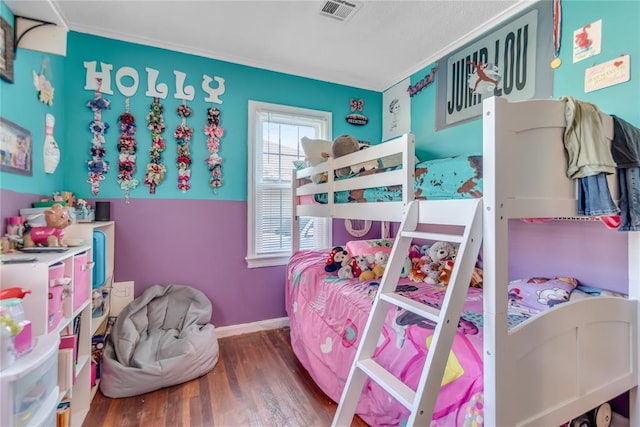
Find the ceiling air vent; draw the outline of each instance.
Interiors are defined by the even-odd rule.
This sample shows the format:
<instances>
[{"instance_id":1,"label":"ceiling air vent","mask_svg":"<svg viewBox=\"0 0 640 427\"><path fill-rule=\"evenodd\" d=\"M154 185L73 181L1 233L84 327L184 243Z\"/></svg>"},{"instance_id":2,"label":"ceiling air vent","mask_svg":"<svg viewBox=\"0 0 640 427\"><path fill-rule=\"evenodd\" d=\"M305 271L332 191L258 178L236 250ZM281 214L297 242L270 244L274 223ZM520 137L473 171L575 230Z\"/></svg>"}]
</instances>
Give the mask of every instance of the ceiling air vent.
<instances>
[{"instance_id":1,"label":"ceiling air vent","mask_svg":"<svg viewBox=\"0 0 640 427\"><path fill-rule=\"evenodd\" d=\"M328 0L324 5L320 13L323 15L328 16L343 21L352 16L355 12L357 4L342 0Z\"/></svg>"}]
</instances>

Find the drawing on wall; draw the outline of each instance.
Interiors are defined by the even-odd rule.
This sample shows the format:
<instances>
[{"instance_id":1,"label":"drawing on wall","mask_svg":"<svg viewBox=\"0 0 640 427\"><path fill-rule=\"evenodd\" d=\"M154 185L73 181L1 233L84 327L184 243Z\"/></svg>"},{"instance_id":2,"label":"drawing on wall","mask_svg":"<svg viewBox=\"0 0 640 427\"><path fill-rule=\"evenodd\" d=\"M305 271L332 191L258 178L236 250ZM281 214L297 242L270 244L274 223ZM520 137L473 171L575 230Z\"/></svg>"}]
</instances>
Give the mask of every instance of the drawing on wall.
<instances>
[{"instance_id":1,"label":"drawing on wall","mask_svg":"<svg viewBox=\"0 0 640 427\"><path fill-rule=\"evenodd\" d=\"M383 110L383 141L402 135L410 132L410 98L408 90L411 81L407 78L385 91L383 94L382 106Z\"/></svg>"},{"instance_id":2,"label":"drawing on wall","mask_svg":"<svg viewBox=\"0 0 640 427\"><path fill-rule=\"evenodd\" d=\"M573 62L575 63L600 53L601 51L601 39L602 21L598 19L598 21L585 25L580 29L574 31L573 36Z\"/></svg>"}]
</instances>

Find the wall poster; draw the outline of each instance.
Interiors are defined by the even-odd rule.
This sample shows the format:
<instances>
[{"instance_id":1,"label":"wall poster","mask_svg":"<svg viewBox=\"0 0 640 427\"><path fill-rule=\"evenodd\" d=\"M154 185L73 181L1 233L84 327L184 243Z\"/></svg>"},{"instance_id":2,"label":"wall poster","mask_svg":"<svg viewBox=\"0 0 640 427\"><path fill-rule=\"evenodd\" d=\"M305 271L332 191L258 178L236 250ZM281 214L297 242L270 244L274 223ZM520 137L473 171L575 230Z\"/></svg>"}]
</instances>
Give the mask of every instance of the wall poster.
<instances>
[{"instance_id":1,"label":"wall poster","mask_svg":"<svg viewBox=\"0 0 640 427\"><path fill-rule=\"evenodd\" d=\"M552 2L541 2L516 15L487 34L480 37L438 61L436 107L436 131L472 120L480 116L482 111L482 99L493 96L501 96L513 101L535 98L550 98L553 93L553 70L548 66L553 57L553 49Z\"/></svg>"},{"instance_id":2,"label":"wall poster","mask_svg":"<svg viewBox=\"0 0 640 427\"><path fill-rule=\"evenodd\" d=\"M408 78L387 89L383 94L382 106L383 110L383 130L382 141L386 141L410 132L411 113L410 109L411 105L408 89L410 85L410 79Z\"/></svg>"}]
</instances>

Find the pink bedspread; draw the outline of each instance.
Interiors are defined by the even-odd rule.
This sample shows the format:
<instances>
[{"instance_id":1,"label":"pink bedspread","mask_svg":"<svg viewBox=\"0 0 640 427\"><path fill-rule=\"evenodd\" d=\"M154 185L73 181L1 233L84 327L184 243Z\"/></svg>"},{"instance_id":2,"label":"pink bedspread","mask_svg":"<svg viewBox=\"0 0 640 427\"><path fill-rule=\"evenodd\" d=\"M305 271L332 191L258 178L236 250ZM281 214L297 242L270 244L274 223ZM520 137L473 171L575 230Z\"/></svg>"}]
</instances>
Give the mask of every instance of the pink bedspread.
<instances>
[{"instance_id":1,"label":"pink bedspread","mask_svg":"<svg viewBox=\"0 0 640 427\"><path fill-rule=\"evenodd\" d=\"M357 279L341 279L324 271L325 251L300 251L293 256L287 270L286 291L286 308L290 321L292 346L297 357L323 391L334 401L339 401L348 374L377 289L377 281L361 282ZM483 387L482 368L482 290L470 288L461 320L436 406L432 426L482 426ZM395 307L390 310L374 359L415 390L433 331L433 324ZM367 381L356 412L371 426L404 425L410 413L372 381ZM397 289L407 296L439 307L444 293L443 288L402 278Z\"/></svg>"}]
</instances>

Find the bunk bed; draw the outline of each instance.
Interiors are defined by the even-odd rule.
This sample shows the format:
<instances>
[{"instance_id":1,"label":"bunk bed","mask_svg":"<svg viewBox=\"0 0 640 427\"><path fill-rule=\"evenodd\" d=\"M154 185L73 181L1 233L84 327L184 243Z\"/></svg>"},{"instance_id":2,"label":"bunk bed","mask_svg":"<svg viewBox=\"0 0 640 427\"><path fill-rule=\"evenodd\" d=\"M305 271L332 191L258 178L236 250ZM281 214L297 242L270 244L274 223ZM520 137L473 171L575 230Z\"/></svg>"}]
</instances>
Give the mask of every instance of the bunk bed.
<instances>
[{"instance_id":1,"label":"bunk bed","mask_svg":"<svg viewBox=\"0 0 640 427\"><path fill-rule=\"evenodd\" d=\"M628 232L628 297L577 298L521 320L509 310L508 236L510 219L576 217L575 183L567 178L563 139L565 123L563 102L554 100L509 101L495 97L484 101L482 177L483 247L482 252L483 290L469 288L463 314L478 313L480 317L466 318L454 341L452 352L457 358L458 373L444 373L455 378L442 386L431 425L469 425L482 419L486 426L559 425L629 390L631 425L639 423L638 371L640 271L640 232ZM366 318L377 284L356 279L341 280L324 272L325 251L295 251L287 270L286 307L290 319L292 346L301 363L328 396L338 402L346 377L342 363L355 354L359 330ZM361 219L400 222L408 203L416 198L414 191L415 169L403 165L414 165L414 141L410 135L294 173L294 224L303 216ZM411 322L398 322L398 314L390 311L377 354L389 367L398 366L397 376L415 384L413 368L424 362L429 326L415 319ZM356 412L370 425L391 425L403 423L406 413L372 383L366 386ZM402 168L341 180L332 179L335 169L398 153L402 156ZM401 200L360 203L336 203L336 192L390 185L402 186ZM438 289L398 279L398 290L429 304L438 296ZM327 173L327 182L299 184L305 179L320 173ZM325 194L326 203L308 203L309 195ZM475 333L467 334L462 330L468 323L481 324ZM341 306L339 314L329 309L343 299L351 308ZM294 225L294 245L299 241ZM411 346L413 354L402 353ZM327 351L332 344L337 351Z\"/></svg>"}]
</instances>

